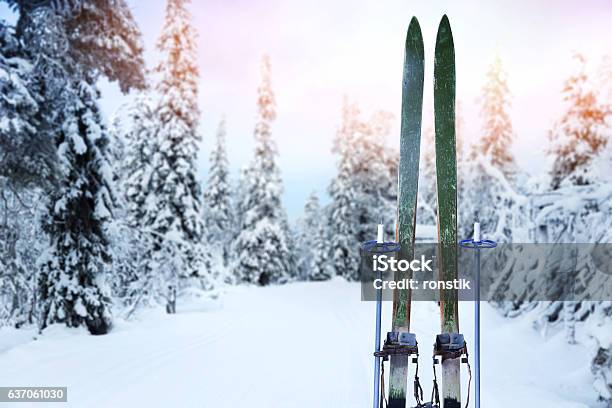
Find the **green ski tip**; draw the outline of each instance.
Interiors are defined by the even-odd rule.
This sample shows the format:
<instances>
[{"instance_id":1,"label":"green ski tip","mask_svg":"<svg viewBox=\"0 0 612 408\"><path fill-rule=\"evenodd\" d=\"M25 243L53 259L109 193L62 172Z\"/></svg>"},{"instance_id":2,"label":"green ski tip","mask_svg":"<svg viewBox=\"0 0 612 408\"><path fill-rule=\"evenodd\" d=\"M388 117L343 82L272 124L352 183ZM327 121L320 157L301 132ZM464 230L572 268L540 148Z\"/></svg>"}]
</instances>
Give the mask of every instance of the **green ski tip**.
<instances>
[{"instance_id":1,"label":"green ski tip","mask_svg":"<svg viewBox=\"0 0 612 408\"><path fill-rule=\"evenodd\" d=\"M453 38L450 23L447 15L444 15L441 20L438 29L436 43L436 53L439 47L447 47L451 49L454 55L454 49Z\"/></svg>"},{"instance_id":2,"label":"green ski tip","mask_svg":"<svg viewBox=\"0 0 612 408\"><path fill-rule=\"evenodd\" d=\"M414 61L420 61L420 64L423 64L424 58L424 49L422 33L419 23L416 17L412 17L408 29L406 37L405 50L405 62L404 69L408 68L409 64L407 63Z\"/></svg>"}]
</instances>

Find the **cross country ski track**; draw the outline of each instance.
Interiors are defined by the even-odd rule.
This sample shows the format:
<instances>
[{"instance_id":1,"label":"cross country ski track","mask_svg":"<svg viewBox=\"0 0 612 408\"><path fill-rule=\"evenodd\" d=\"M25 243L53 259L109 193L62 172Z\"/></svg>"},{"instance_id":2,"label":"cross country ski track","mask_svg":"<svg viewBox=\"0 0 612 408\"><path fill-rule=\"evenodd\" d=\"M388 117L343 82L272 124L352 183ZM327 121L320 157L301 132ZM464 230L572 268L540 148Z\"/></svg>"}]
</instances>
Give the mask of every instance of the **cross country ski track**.
<instances>
[{"instance_id":1,"label":"cross country ski track","mask_svg":"<svg viewBox=\"0 0 612 408\"><path fill-rule=\"evenodd\" d=\"M112 332L105 336L90 336L84 331L52 326L41 337L32 329L0 328L0 386L68 386L68 404L53 404L79 408L100 407L148 407L351 408L371 406L373 350L374 302L360 302L360 285L336 279L329 282L291 284L266 288L246 287L230 288L219 300L195 301L179 305L177 314L169 317L160 309L144 311L133 321L117 321ZM547 407L576 408L596 405L585 348L564 344L562 333L550 335L546 340L533 330L528 316L510 320L501 317L489 306L483 304L482 337L482 403L489 408L516 406L516 402ZM439 328L439 309L433 302L414 302L411 326L420 345L420 375L425 394L429 395L432 378L430 359L431 345ZM460 303L460 324L468 343L472 344L472 303ZM383 332L390 326L390 303L384 305ZM23 408L29 404L19 403L14 407ZM463 377L462 394L467 385ZM411 364L410 377L415 372Z\"/></svg>"}]
</instances>

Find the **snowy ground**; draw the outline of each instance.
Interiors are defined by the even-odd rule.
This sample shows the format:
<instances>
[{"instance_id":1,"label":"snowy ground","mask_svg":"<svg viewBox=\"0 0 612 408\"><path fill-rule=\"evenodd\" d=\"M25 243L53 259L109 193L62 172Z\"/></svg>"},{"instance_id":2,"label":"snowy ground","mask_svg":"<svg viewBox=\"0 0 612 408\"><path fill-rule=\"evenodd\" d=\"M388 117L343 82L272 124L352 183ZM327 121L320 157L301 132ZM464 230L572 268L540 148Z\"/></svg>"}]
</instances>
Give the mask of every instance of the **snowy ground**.
<instances>
[{"instance_id":1,"label":"snowy ground","mask_svg":"<svg viewBox=\"0 0 612 408\"><path fill-rule=\"evenodd\" d=\"M337 280L323 283L304 283L264 288L233 288L220 301L183 306L177 315L169 316L160 311L150 311L133 322L118 322L110 335L96 337L87 335L83 330L70 330L58 326L52 327L35 340L33 331L0 329L0 386L68 386L68 403L52 406L89 407L247 407L258 408L371 407L374 303L360 301L359 285ZM487 408L506 407L553 407L562 408L596 406L585 349L567 345L560 334L543 341L532 328L527 317L511 320L502 319L488 305L483 305L482 368L482 405ZM430 392L431 378L429 351L438 327L438 310L433 303L416 303L412 326L421 345L421 376L426 395ZM472 303L462 303L461 327L471 345ZM20 403L14 406L23 408L28 404Z\"/></svg>"}]
</instances>

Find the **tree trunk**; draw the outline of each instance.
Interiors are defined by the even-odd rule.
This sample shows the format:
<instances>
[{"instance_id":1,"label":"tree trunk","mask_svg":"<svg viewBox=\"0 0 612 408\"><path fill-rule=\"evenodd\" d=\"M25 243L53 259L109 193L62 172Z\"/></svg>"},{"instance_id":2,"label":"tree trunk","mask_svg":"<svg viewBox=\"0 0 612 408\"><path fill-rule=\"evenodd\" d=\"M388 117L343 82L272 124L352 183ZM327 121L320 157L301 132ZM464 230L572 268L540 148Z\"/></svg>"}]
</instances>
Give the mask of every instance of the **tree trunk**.
<instances>
[{"instance_id":1,"label":"tree trunk","mask_svg":"<svg viewBox=\"0 0 612 408\"><path fill-rule=\"evenodd\" d=\"M168 287L168 294L167 299L166 310L168 314L175 314L176 312L176 288L173 284Z\"/></svg>"}]
</instances>

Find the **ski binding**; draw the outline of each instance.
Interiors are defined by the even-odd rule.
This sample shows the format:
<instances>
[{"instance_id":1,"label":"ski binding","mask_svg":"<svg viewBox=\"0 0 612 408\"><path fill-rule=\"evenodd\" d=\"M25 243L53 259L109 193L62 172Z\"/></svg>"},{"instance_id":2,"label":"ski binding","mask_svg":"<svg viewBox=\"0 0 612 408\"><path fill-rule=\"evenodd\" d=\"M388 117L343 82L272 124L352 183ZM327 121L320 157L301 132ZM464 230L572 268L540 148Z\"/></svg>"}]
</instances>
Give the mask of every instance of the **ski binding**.
<instances>
[{"instance_id":1,"label":"ski binding","mask_svg":"<svg viewBox=\"0 0 612 408\"><path fill-rule=\"evenodd\" d=\"M440 357L441 362L442 362L448 359L462 358L462 363L467 363L467 358L468 354L467 347L463 334L457 333L443 333L436 336L436 342L434 346L434 357Z\"/></svg>"},{"instance_id":2,"label":"ski binding","mask_svg":"<svg viewBox=\"0 0 612 408\"><path fill-rule=\"evenodd\" d=\"M374 353L375 357L382 357L385 362L390 355L406 355L408 356L413 355L417 356L412 358L412 363L417 363L418 354L418 344L416 340L416 336L415 333L392 331L387 333L387 337L384 343L381 351Z\"/></svg>"}]
</instances>

